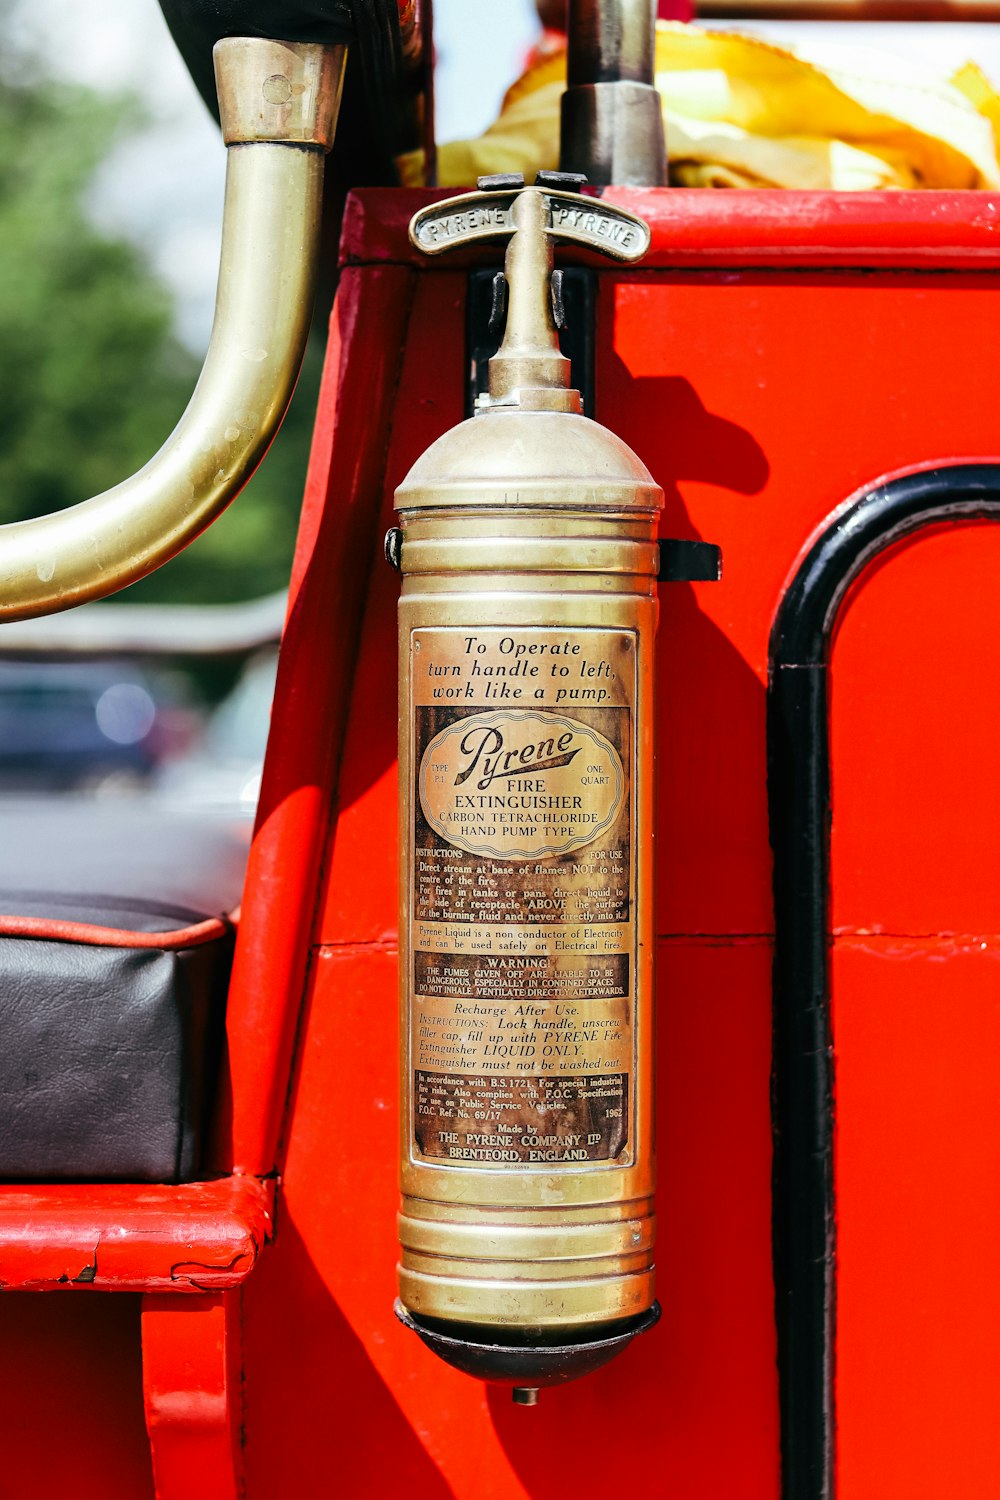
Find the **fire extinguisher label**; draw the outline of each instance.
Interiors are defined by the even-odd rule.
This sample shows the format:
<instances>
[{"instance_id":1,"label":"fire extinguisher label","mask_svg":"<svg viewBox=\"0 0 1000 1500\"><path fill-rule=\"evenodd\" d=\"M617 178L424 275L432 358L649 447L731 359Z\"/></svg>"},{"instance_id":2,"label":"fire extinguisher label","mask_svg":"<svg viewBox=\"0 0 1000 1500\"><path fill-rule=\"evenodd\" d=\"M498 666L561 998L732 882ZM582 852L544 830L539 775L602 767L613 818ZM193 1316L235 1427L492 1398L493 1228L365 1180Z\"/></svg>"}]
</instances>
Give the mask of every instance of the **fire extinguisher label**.
<instances>
[{"instance_id":1,"label":"fire extinguisher label","mask_svg":"<svg viewBox=\"0 0 1000 1500\"><path fill-rule=\"evenodd\" d=\"M410 1039L414 1157L452 1165L538 1166L585 1161L631 1162L635 983L633 759L637 636L628 630L418 629L411 636L412 767Z\"/></svg>"}]
</instances>

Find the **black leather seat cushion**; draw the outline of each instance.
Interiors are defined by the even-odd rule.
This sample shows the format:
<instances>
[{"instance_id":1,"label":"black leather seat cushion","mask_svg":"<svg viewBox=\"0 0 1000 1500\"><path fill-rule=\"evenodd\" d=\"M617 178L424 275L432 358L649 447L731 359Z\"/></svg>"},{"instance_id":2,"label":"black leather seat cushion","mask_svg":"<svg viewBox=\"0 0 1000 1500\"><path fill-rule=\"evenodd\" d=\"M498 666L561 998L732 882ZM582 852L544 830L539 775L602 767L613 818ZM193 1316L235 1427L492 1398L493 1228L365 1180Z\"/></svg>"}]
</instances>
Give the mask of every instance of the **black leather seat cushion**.
<instances>
[{"instance_id":1,"label":"black leather seat cushion","mask_svg":"<svg viewBox=\"0 0 1000 1500\"><path fill-rule=\"evenodd\" d=\"M55 923L82 924L56 928L71 940L8 935L18 924L0 920L0 1180L69 1180L178 1181L197 1173L221 1049L234 932L228 922L190 933L188 929L234 909L240 898L249 842L248 825L187 816L139 802L106 803L55 799L0 803L0 913L40 932ZM108 944L128 942L126 934L170 933L169 946L135 948Z\"/></svg>"}]
</instances>

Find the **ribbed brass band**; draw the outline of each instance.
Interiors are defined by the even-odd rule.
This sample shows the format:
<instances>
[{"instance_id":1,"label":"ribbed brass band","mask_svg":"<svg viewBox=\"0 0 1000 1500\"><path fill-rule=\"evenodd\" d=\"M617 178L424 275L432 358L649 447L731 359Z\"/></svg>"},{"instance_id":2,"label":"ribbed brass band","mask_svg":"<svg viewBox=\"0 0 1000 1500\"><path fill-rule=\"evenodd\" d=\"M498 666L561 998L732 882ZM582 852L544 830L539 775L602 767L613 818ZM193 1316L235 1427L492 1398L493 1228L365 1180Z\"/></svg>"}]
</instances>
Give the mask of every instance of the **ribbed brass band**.
<instances>
[{"instance_id":1,"label":"ribbed brass band","mask_svg":"<svg viewBox=\"0 0 1000 1500\"><path fill-rule=\"evenodd\" d=\"M399 1295L407 1309L420 1316L498 1328L557 1329L565 1342L593 1326L638 1316L655 1300L655 1276L652 1269L621 1273L621 1261L609 1259L607 1277L571 1275L558 1278L539 1278L539 1266L522 1266L523 1276L489 1278L452 1273L452 1262L442 1261L440 1275L399 1264Z\"/></svg>"},{"instance_id":2,"label":"ribbed brass band","mask_svg":"<svg viewBox=\"0 0 1000 1500\"><path fill-rule=\"evenodd\" d=\"M574 572L656 576L659 560L658 548L652 543L626 543L585 538L580 540L522 539L515 563L508 572ZM496 569L496 542L488 538L439 537L433 540L419 541L406 537L403 552L403 570L407 575L454 572L463 574L489 572Z\"/></svg>"},{"instance_id":3,"label":"ribbed brass band","mask_svg":"<svg viewBox=\"0 0 1000 1500\"><path fill-rule=\"evenodd\" d=\"M557 1261L646 1253L651 1250L654 1236L654 1216L598 1222L569 1224L562 1222L541 1225L516 1222L496 1222L486 1234L480 1221L466 1224L435 1221L400 1214L399 1219L400 1240L405 1252L420 1255L481 1261L485 1245L490 1249L489 1263L520 1260Z\"/></svg>"},{"instance_id":4,"label":"ribbed brass band","mask_svg":"<svg viewBox=\"0 0 1000 1500\"><path fill-rule=\"evenodd\" d=\"M529 1265L531 1281L600 1280L616 1281L622 1277L651 1270L649 1253L645 1251L629 1252L620 1250L603 1255L568 1255L552 1259L527 1247L523 1255L509 1260L473 1258L463 1259L457 1256L437 1257L403 1249L402 1266L417 1275L433 1277L443 1270L450 1280L463 1279L502 1281L519 1280Z\"/></svg>"},{"instance_id":5,"label":"ribbed brass band","mask_svg":"<svg viewBox=\"0 0 1000 1500\"><path fill-rule=\"evenodd\" d=\"M589 509L571 510L568 505L547 510L536 507L508 507L503 516L503 538L498 538L496 517L478 506L471 495L466 509L448 504L438 512L428 508L402 512L406 541L413 544L433 541L443 535L472 544L487 539L495 549L502 544L505 552L525 541L563 539L584 544L620 542L626 545L649 543L655 513L630 508L613 514L595 512ZM408 571L404 558L403 571Z\"/></svg>"},{"instance_id":6,"label":"ribbed brass band","mask_svg":"<svg viewBox=\"0 0 1000 1500\"><path fill-rule=\"evenodd\" d=\"M592 1224L598 1209L601 1223L650 1218L655 1210L653 1197L628 1198L624 1197L568 1206L562 1202L546 1207L519 1205L516 1210L517 1225L536 1225L545 1229L555 1222L559 1224ZM454 1202L407 1196L402 1199L402 1215L409 1223L439 1222L454 1223L456 1212ZM461 1223L471 1225L493 1225L503 1222L509 1211L506 1204L482 1203L461 1203Z\"/></svg>"},{"instance_id":7,"label":"ribbed brass band","mask_svg":"<svg viewBox=\"0 0 1000 1500\"><path fill-rule=\"evenodd\" d=\"M541 592L549 589L555 579L559 581L560 596L552 606L551 626L570 624L568 611L583 600L599 604L603 601L609 604L625 596L655 598L657 586L655 578L650 574L612 573L596 576L587 572L520 573L508 569L503 572L483 572L465 575L459 572L447 574L411 574L403 580L403 595L411 602L426 602L439 595L444 604L466 602L473 597L472 588L481 598L502 593L504 581L514 574L526 586Z\"/></svg>"}]
</instances>

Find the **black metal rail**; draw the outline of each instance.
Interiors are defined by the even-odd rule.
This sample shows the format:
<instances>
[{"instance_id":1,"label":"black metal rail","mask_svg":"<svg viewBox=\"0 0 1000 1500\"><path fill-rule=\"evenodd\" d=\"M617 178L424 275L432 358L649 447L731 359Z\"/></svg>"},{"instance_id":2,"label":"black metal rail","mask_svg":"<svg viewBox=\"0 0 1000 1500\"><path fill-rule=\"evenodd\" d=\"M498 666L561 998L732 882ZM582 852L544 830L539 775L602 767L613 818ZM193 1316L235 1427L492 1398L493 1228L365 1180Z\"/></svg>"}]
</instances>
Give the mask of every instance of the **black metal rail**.
<instances>
[{"instance_id":1,"label":"black metal rail","mask_svg":"<svg viewBox=\"0 0 1000 1500\"><path fill-rule=\"evenodd\" d=\"M911 533L931 525L1000 518L1000 464L942 466L913 473L872 489L834 515L804 559L784 597L772 630L768 695L768 789L774 869L775 930L772 1107L774 1141L773 1234L781 1414L783 1500L830 1500L833 1490L835 1307L835 1183L833 1173L833 1070L830 1021L829 912L831 794L829 757L828 674L830 643L840 607L851 584L877 555Z\"/></svg>"}]
</instances>

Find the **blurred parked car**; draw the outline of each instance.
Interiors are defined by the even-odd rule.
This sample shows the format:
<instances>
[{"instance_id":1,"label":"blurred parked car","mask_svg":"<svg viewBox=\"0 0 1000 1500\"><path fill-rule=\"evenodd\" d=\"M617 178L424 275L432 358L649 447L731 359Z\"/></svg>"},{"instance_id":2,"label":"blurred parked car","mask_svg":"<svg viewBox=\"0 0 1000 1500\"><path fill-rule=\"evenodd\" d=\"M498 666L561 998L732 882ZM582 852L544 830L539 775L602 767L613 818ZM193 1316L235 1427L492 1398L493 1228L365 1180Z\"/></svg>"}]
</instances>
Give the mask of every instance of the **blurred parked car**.
<instances>
[{"instance_id":1,"label":"blurred parked car","mask_svg":"<svg viewBox=\"0 0 1000 1500\"><path fill-rule=\"evenodd\" d=\"M111 661L62 662L20 660L0 662L0 791L127 790L145 783L176 731L169 706L160 702L153 681L131 663Z\"/></svg>"},{"instance_id":2,"label":"blurred parked car","mask_svg":"<svg viewBox=\"0 0 1000 1500\"><path fill-rule=\"evenodd\" d=\"M158 794L190 809L254 815L259 794L277 667L277 650L264 650L251 657L231 692L211 713L203 735L189 752L162 765L154 783Z\"/></svg>"}]
</instances>

